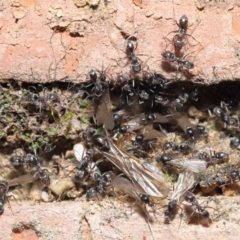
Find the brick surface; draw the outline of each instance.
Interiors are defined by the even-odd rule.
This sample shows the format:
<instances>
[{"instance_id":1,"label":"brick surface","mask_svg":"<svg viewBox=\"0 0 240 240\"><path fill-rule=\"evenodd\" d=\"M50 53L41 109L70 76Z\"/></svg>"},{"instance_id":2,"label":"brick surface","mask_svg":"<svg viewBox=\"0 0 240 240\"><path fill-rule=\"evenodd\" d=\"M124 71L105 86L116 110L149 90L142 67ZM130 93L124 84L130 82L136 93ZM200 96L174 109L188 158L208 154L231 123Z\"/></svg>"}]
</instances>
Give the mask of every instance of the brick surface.
<instances>
[{"instance_id":1,"label":"brick surface","mask_svg":"<svg viewBox=\"0 0 240 240\"><path fill-rule=\"evenodd\" d=\"M87 202L84 197L75 201L68 201L48 203L19 202L11 201L12 212L6 203L4 214L0 216L2 224L0 230L0 239L8 240L25 239L37 239L42 240L59 239L64 240L70 239L74 240L85 239L137 239L152 239L152 235L144 218L135 206L106 198L99 202ZM239 229L239 207L240 201L238 197L227 198L223 197L219 198L215 197L202 204L209 207L208 209L211 214L212 222L208 227L204 227L203 224L196 225L187 223L186 217L181 219L178 214L170 224L163 224L163 212L165 208L158 209L153 217L153 222L151 226L155 239L176 239L180 240L187 239L191 240L202 239L214 240L217 239L226 239L237 240Z\"/></svg>"},{"instance_id":2,"label":"brick surface","mask_svg":"<svg viewBox=\"0 0 240 240\"><path fill-rule=\"evenodd\" d=\"M121 36L121 32L138 37L138 45L136 52L141 59L145 70L149 69L164 73L168 77L172 77L172 73L168 73L161 62L161 54L166 48L166 43L163 38L171 31L176 30L177 26L175 22L185 13L189 19L189 32L203 47L202 51L199 44L193 38L189 37L189 49L190 54L187 58L195 63L195 68L192 72L196 78L202 78L208 83L222 79L230 79L239 78L239 43L240 37L239 18L240 18L238 1L230 0L219 1L193 0L158 0L146 1L114 0L107 4L106 1L89 1L90 3L99 2L99 7L94 9L85 4L88 1L55 1L17 0L15 1L1 1L0 10L0 79L8 79L13 78L26 81L41 82L58 80L63 81L71 80L76 82L85 81L87 72L93 67L98 69L107 68L109 74L129 71L129 66L124 67L126 61L124 52L126 40ZM174 33L167 35L171 39ZM168 40L168 49L172 48Z\"/></svg>"}]
</instances>

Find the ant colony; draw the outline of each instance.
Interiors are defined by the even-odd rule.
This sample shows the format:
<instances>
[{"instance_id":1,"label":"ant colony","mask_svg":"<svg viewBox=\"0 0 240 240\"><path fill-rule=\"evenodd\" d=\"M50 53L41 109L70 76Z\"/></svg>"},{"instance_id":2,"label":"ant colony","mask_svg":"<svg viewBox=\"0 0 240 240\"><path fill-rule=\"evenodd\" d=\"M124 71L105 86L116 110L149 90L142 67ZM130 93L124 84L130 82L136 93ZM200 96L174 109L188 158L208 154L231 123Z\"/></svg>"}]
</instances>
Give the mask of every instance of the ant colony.
<instances>
[{"instance_id":1,"label":"ant colony","mask_svg":"<svg viewBox=\"0 0 240 240\"><path fill-rule=\"evenodd\" d=\"M162 55L161 62L174 69L176 74L173 79L169 80L159 73L146 69L137 48L137 38L125 37L125 48L124 52L129 72L118 73L113 77L112 72L92 68L88 73L88 81L78 84L54 84L50 87L30 85L2 84L1 107L1 128L0 135L6 147L10 138L14 150L7 164L11 166L11 174L2 173L3 178L0 182L0 213L3 214L6 201L10 191L26 186L37 183L40 191L45 193L45 201L70 199L85 196L88 201L104 201L105 197L128 195L143 212L152 235L151 222L153 221L152 214L162 219L162 223L171 224L178 215L188 224L192 223L210 226L212 222L211 213L217 210L208 206L208 197L216 191L220 194L226 193L230 187L237 186L234 193L238 194L238 185L240 178L239 162L233 157L238 153L240 142L240 133L239 108L240 96L238 83L220 83L211 87L191 82L191 71L196 65L189 57L191 56L189 42L191 38L199 48L203 48L200 42L188 33L189 18L184 14L177 23L176 28L163 38L167 46ZM71 187L58 194L51 184L52 179L69 178ZM22 91L21 100L17 95L20 90ZM11 126L7 125L8 119L12 119ZM188 81L180 81L184 75ZM6 105L11 100L14 104Z\"/></svg>"}]
</instances>

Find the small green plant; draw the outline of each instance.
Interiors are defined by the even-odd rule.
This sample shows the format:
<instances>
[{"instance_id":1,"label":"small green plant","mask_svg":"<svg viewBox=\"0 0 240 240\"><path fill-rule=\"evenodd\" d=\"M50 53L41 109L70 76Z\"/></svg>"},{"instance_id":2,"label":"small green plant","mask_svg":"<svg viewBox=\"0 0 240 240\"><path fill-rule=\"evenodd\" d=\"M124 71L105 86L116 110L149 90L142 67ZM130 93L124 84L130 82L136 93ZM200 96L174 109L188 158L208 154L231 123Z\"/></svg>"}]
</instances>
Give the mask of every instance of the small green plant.
<instances>
[{"instance_id":1,"label":"small green plant","mask_svg":"<svg viewBox=\"0 0 240 240\"><path fill-rule=\"evenodd\" d=\"M88 118L84 116L80 118L81 122L85 124L88 124L89 122Z\"/></svg>"},{"instance_id":2,"label":"small green plant","mask_svg":"<svg viewBox=\"0 0 240 240\"><path fill-rule=\"evenodd\" d=\"M55 128L51 127L47 129L48 134L51 135L58 135L58 130Z\"/></svg>"}]
</instances>

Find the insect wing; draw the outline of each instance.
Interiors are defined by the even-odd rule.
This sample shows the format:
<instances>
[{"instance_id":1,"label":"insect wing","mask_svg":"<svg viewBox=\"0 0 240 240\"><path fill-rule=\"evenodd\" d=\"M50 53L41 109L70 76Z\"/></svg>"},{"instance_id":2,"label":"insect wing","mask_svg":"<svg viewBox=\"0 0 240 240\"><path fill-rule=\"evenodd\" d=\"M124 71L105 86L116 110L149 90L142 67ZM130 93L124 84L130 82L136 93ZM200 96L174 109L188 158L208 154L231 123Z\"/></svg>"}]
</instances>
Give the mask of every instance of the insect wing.
<instances>
[{"instance_id":1,"label":"insect wing","mask_svg":"<svg viewBox=\"0 0 240 240\"><path fill-rule=\"evenodd\" d=\"M183 159L185 160L172 160L168 162L168 163L178 167L181 167L191 171L195 173L201 173L205 171L207 167L207 162L200 160L189 160Z\"/></svg>"},{"instance_id":2,"label":"insect wing","mask_svg":"<svg viewBox=\"0 0 240 240\"><path fill-rule=\"evenodd\" d=\"M90 163L89 163L86 169L88 173L89 173L91 177L94 181L96 180L94 176L97 174L99 176L101 176L101 173L99 169L96 164L97 163L92 163L94 162Z\"/></svg>"},{"instance_id":3,"label":"insect wing","mask_svg":"<svg viewBox=\"0 0 240 240\"><path fill-rule=\"evenodd\" d=\"M196 181L193 173L189 171L185 171L185 172L180 173L178 177L178 181L176 182L174 186L174 190L171 197L171 201L174 200L176 200L178 204L182 201L183 198L185 193L195 185Z\"/></svg>"},{"instance_id":4,"label":"insect wing","mask_svg":"<svg viewBox=\"0 0 240 240\"><path fill-rule=\"evenodd\" d=\"M125 192L127 194L137 200L140 201L139 197L137 193L138 191L140 192L129 180L125 178L120 176L116 176L111 182L111 186L116 189L116 190Z\"/></svg>"},{"instance_id":5,"label":"insect wing","mask_svg":"<svg viewBox=\"0 0 240 240\"><path fill-rule=\"evenodd\" d=\"M24 175L23 175L8 181L8 186L10 187L19 185L24 184L30 183L34 181L34 176L31 174L26 174Z\"/></svg>"},{"instance_id":6,"label":"insect wing","mask_svg":"<svg viewBox=\"0 0 240 240\"><path fill-rule=\"evenodd\" d=\"M81 162L86 148L85 147L83 143L78 143L74 145L73 149L75 158L80 162Z\"/></svg>"},{"instance_id":7,"label":"insect wing","mask_svg":"<svg viewBox=\"0 0 240 240\"><path fill-rule=\"evenodd\" d=\"M112 141L108 139L110 148L112 153L102 152L106 158L107 158L118 168L125 173L128 178L132 180L135 184L140 186L145 193L151 196L158 197L165 197L169 194L169 189L164 185L165 180L162 172L154 167L147 163L143 163L137 158L124 151L119 149L115 145Z\"/></svg>"},{"instance_id":8,"label":"insect wing","mask_svg":"<svg viewBox=\"0 0 240 240\"><path fill-rule=\"evenodd\" d=\"M99 104L97 108L96 115L95 117L97 126L99 126L104 125L106 129L111 130L113 129L114 125L113 112L112 114L110 95L109 96L109 91L110 90L106 89L102 96Z\"/></svg>"}]
</instances>

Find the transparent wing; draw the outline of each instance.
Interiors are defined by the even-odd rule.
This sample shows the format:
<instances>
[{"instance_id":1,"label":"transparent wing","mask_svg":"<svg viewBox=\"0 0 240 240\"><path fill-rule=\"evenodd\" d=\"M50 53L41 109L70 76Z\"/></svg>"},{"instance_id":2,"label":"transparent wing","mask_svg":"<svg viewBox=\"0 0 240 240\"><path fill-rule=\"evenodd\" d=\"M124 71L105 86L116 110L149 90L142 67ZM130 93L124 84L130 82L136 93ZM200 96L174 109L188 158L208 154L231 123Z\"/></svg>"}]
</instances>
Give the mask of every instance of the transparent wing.
<instances>
[{"instance_id":1,"label":"transparent wing","mask_svg":"<svg viewBox=\"0 0 240 240\"><path fill-rule=\"evenodd\" d=\"M110 96L109 94L109 90L107 89L104 93L99 104L97 108L96 115L96 122L97 126L101 126L101 125L105 126L105 128L109 130L113 129L114 125L113 113L112 113Z\"/></svg>"},{"instance_id":2,"label":"transparent wing","mask_svg":"<svg viewBox=\"0 0 240 240\"><path fill-rule=\"evenodd\" d=\"M195 159L197 160L185 160L187 159L179 160L174 160L176 159L169 161L168 163L174 166L186 169L191 171L195 173L201 173L205 171L207 167L207 163L206 161Z\"/></svg>"},{"instance_id":3,"label":"transparent wing","mask_svg":"<svg viewBox=\"0 0 240 240\"><path fill-rule=\"evenodd\" d=\"M74 145L73 149L75 158L80 162L82 161L83 156L86 149L83 143L78 143Z\"/></svg>"},{"instance_id":4,"label":"transparent wing","mask_svg":"<svg viewBox=\"0 0 240 240\"><path fill-rule=\"evenodd\" d=\"M136 186L140 186L143 192L151 196L158 197L165 197L169 194L169 189L165 185L165 181L162 171L147 163L142 163L139 159L120 149L109 139L108 140L111 151L111 153L106 152L102 152L102 154L118 168L125 173L128 178L132 180L132 181Z\"/></svg>"},{"instance_id":5,"label":"transparent wing","mask_svg":"<svg viewBox=\"0 0 240 240\"><path fill-rule=\"evenodd\" d=\"M8 181L8 186L10 187L19 185L24 184L30 183L34 181L34 179L33 174L26 174L24 175L23 175Z\"/></svg>"},{"instance_id":6,"label":"transparent wing","mask_svg":"<svg viewBox=\"0 0 240 240\"><path fill-rule=\"evenodd\" d=\"M178 177L178 181L176 182L174 186L174 190L171 197L171 201L174 200L176 200L178 204L181 202L184 196L184 194L194 186L196 182L194 173L189 171L185 171L181 173L180 173Z\"/></svg>"}]
</instances>

